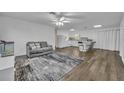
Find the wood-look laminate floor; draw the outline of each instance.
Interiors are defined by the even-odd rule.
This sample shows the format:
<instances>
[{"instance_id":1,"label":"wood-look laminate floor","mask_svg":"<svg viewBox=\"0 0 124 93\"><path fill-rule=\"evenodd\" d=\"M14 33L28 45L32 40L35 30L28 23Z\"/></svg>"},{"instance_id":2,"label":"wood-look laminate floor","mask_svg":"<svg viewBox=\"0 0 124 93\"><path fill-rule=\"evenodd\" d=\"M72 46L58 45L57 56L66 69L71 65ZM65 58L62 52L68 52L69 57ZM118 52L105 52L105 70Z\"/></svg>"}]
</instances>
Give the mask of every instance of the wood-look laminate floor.
<instances>
[{"instance_id":1,"label":"wood-look laminate floor","mask_svg":"<svg viewBox=\"0 0 124 93\"><path fill-rule=\"evenodd\" d=\"M67 48L56 49L56 51L64 53L68 53L66 54L73 56L77 58L83 58L84 60L84 62L83 62L79 65L74 68L70 73L65 76L64 80L75 81L115 81L120 80L120 81L124 80L124 64L122 62L121 58L118 53L119 52L115 52L106 50L94 49L87 52L86 53L80 52L78 48L74 47L65 47Z\"/></svg>"}]
</instances>

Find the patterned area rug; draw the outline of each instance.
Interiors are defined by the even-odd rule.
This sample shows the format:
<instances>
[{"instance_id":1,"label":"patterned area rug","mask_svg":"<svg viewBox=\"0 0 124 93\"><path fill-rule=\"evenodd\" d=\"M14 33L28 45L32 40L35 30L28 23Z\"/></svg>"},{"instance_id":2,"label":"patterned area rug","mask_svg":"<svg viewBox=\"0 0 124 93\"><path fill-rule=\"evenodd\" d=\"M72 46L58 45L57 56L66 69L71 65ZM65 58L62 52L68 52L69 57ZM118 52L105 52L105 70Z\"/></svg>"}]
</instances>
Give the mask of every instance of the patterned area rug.
<instances>
[{"instance_id":1,"label":"patterned area rug","mask_svg":"<svg viewBox=\"0 0 124 93\"><path fill-rule=\"evenodd\" d=\"M18 66L18 63L16 59L15 70L15 80L20 81L38 81L36 80L43 81L54 81L63 80L64 75L68 73L76 66L82 62L82 60L76 59L72 57L68 56L64 54L56 53L50 53L52 54L48 54L40 57L37 57L25 60L25 62L22 62L24 63L20 65L20 62Z\"/></svg>"}]
</instances>

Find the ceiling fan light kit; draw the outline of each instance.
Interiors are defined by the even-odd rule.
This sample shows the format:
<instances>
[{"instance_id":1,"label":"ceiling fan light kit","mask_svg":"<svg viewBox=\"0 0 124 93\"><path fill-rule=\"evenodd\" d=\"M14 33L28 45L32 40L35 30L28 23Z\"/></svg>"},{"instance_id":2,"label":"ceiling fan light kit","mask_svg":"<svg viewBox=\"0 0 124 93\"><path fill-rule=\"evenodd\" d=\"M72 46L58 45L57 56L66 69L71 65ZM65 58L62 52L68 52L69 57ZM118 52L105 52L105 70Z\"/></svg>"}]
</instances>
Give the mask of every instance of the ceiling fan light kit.
<instances>
[{"instance_id":1,"label":"ceiling fan light kit","mask_svg":"<svg viewBox=\"0 0 124 93\"><path fill-rule=\"evenodd\" d=\"M101 25L95 25L92 27L97 28L99 28L103 26Z\"/></svg>"},{"instance_id":2,"label":"ceiling fan light kit","mask_svg":"<svg viewBox=\"0 0 124 93\"><path fill-rule=\"evenodd\" d=\"M64 23L60 21L58 21L57 23L56 21L56 26L60 26L59 27L64 25Z\"/></svg>"},{"instance_id":3,"label":"ceiling fan light kit","mask_svg":"<svg viewBox=\"0 0 124 93\"><path fill-rule=\"evenodd\" d=\"M48 14L50 14L55 18L52 20L55 25L59 27L64 26L65 23L70 23L71 21L67 19L69 18L65 17L64 13L60 12L51 12Z\"/></svg>"}]
</instances>

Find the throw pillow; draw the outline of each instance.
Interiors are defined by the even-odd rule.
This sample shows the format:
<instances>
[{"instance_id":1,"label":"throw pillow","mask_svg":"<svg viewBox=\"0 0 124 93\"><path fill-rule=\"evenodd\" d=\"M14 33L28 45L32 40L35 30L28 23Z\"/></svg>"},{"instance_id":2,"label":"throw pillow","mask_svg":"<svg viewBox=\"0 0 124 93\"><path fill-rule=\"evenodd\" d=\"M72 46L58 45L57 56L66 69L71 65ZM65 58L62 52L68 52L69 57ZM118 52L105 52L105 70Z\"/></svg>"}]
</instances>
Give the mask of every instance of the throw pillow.
<instances>
[{"instance_id":1,"label":"throw pillow","mask_svg":"<svg viewBox=\"0 0 124 93\"><path fill-rule=\"evenodd\" d=\"M34 43L33 43L29 44L29 45L32 50L37 48Z\"/></svg>"},{"instance_id":2,"label":"throw pillow","mask_svg":"<svg viewBox=\"0 0 124 93\"><path fill-rule=\"evenodd\" d=\"M35 44L37 48L41 48L40 43L35 43Z\"/></svg>"}]
</instances>

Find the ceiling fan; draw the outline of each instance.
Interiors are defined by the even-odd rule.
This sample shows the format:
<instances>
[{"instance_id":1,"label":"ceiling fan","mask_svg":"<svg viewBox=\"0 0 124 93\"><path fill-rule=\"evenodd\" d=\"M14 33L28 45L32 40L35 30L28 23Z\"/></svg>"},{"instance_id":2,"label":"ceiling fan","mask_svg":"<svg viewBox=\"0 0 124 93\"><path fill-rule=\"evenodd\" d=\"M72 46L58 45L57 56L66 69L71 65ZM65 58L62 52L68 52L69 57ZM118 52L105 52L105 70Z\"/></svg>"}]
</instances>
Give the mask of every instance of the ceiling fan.
<instances>
[{"instance_id":1,"label":"ceiling fan","mask_svg":"<svg viewBox=\"0 0 124 93\"><path fill-rule=\"evenodd\" d=\"M54 24L59 27L64 25L66 23L71 23L71 19L67 18L63 12L51 12L48 14L52 15L52 20L51 20L53 24Z\"/></svg>"}]
</instances>

